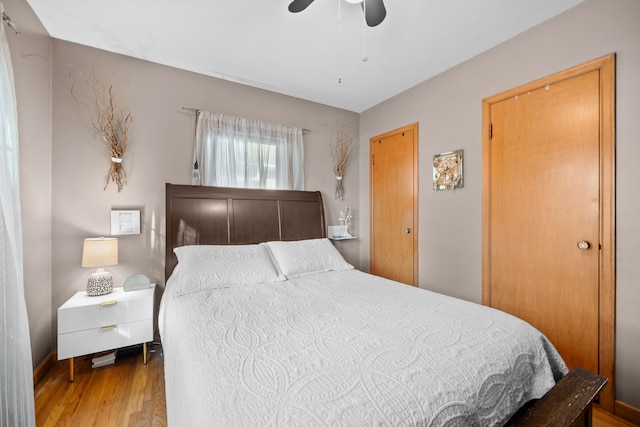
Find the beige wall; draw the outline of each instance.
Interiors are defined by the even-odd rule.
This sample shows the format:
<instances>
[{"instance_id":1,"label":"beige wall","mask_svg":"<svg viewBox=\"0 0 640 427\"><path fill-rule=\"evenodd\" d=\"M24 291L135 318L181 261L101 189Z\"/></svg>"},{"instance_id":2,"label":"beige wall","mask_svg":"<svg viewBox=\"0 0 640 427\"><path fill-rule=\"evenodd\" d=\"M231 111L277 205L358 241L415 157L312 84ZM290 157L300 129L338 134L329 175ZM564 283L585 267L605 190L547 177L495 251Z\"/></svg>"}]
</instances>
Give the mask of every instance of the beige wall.
<instances>
[{"instance_id":1,"label":"beige wall","mask_svg":"<svg viewBox=\"0 0 640 427\"><path fill-rule=\"evenodd\" d=\"M21 202L24 262L24 279L25 295L29 321L33 363L37 365L50 353L52 344L51 307L51 139L51 39L25 1L19 0L3 0L6 12L19 27L22 35L16 35L10 28L6 27L14 71L18 111Z\"/></svg>"},{"instance_id":2,"label":"beige wall","mask_svg":"<svg viewBox=\"0 0 640 427\"><path fill-rule=\"evenodd\" d=\"M414 122L420 123L420 286L479 302L481 297L481 99L485 97L612 52L617 52L617 385L617 399L640 408L640 320L636 309L640 304L640 289L635 278L635 262L640 255L640 185L640 120L640 46L640 3L636 0L591 0L358 116L353 113L48 38L24 0L3 0L8 14L21 26L23 36L8 35L15 68L19 115L22 203L25 253L25 285L34 363L38 364L55 346L56 308L75 291L83 289L89 270L79 267L83 237L109 234L109 211L113 208L140 208L142 212L142 235L120 238L120 264L110 269L118 282L139 271L161 282L164 245L164 182L189 183L193 116L180 109L186 106L303 127L312 130L305 138L306 188L322 190L329 223L335 222L340 208L353 206L358 240L338 243L350 262L367 270L369 265L368 213L369 193L368 138ZM103 192L109 162L96 143L83 111L69 95L71 69L93 66L100 79L130 88L135 97L137 114L131 133L131 143L125 163L130 181L120 194L111 183ZM346 180L346 201L339 202L333 199L333 178L329 145L338 119L360 123L360 146ZM458 148L465 149L465 188L451 192L433 192L429 181L432 154Z\"/></svg>"},{"instance_id":3,"label":"beige wall","mask_svg":"<svg viewBox=\"0 0 640 427\"><path fill-rule=\"evenodd\" d=\"M360 127L360 196L362 257L361 266L369 266L368 212L369 196L368 139L374 136L413 122L419 122L420 199L419 204L419 286L477 302L481 302L481 237L482 199L481 100L486 97L613 52L617 54L617 244L616 252L617 292L616 396L620 400L640 409L640 316L637 309L640 305L640 288L637 277L637 261L640 256L640 185L640 119L640 2L636 0L590 0L414 88L361 114ZM464 148L465 187L452 192L435 192L430 188L432 154Z\"/></svg>"},{"instance_id":4,"label":"beige wall","mask_svg":"<svg viewBox=\"0 0 640 427\"><path fill-rule=\"evenodd\" d=\"M335 132L338 121L353 123L355 139L358 132L358 114L110 53L51 39L25 0L3 0L6 11L20 27L22 35L8 34L16 79L19 119L21 195L25 260L25 288L34 366L38 365L56 346L56 309L74 292L84 289L89 270L80 266L83 237L110 234L109 213L113 208L129 208L142 210L142 235L120 237L120 265L110 268L118 284L134 273L142 272L162 284L164 252L164 183L169 182L183 184L190 183L190 173L194 116L180 108L186 106L301 127L311 130L305 137L306 188L323 191L327 224L337 223L338 212L346 206L353 206L357 216L358 191L357 149L350 172L345 179L346 193L344 202L335 200L333 170L329 146L335 142ZM126 89L135 97L136 114L125 164L130 180L120 194L112 183L104 190L109 162L89 124L86 110L70 97L70 89L77 72L91 73L92 68L100 80ZM352 242L341 242L340 248L350 262L358 267L359 257L358 245Z\"/></svg>"},{"instance_id":5,"label":"beige wall","mask_svg":"<svg viewBox=\"0 0 640 427\"><path fill-rule=\"evenodd\" d=\"M195 116L181 107L191 107L243 117L301 127L311 131L305 135L305 171L306 189L322 190L328 223L336 223L339 210L349 204L355 207L359 199L358 194L357 151L354 158L353 171L346 177L346 200L338 203L333 196L334 175L330 148L338 120L352 123L357 138L359 116L354 113L172 68L58 40L53 40L53 157L52 180L53 267L52 308L56 308L74 293L85 288L90 269L80 267L83 238L110 234L110 210L116 208L141 209L142 234L119 237L119 265L109 268L116 282L121 284L130 274L143 273L158 283L163 283L164 243L165 183L191 184L192 138ZM124 163L128 176L128 181L121 193L112 182L103 190L111 160L91 126L88 111L71 96L71 87L83 88L81 75L90 76L93 69L99 81L112 84L134 96L136 113L129 135L129 143ZM343 247L346 258L357 265L360 259L357 245ZM55 326L56 315L54 311L52 321Z\"/></svg>"}]
</instances>

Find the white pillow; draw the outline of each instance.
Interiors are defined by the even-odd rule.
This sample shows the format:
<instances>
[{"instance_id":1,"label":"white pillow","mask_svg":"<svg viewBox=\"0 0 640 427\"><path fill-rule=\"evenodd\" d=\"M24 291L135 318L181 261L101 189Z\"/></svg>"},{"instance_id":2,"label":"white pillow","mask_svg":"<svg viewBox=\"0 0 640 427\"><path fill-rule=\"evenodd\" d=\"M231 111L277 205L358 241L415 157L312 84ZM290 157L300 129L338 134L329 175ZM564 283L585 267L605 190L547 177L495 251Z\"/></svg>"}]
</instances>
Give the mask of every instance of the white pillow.
<instances>
[{"instance_id":1,"label":"white pillow","mask_svg":"<svg viewBox=\"0 0 640 427\"><path fill-rule=\"evenodd\" d=\"M183 295L193 292L210 289L239 287L261 283L269 283L284 280L278 271L267 248L262 245L192 245L179 247L174 249L180 267L177 273L176 282L178 295Z\"/></svg>"},{"instance_id":2,"label":"white pillow","mask_svg":"<svg viewBox=\"0 0 640 427\"><path fill-rule=\"evenodd\" d=\"M323 272L335 270L349 270L355 268L346 262L340 253L334 246L329 239L324 238L322 239L315 239L295 241L273 241L265 243L269 248L280 270L287 279L319 272Z\"/></svg>"}]
</instances>

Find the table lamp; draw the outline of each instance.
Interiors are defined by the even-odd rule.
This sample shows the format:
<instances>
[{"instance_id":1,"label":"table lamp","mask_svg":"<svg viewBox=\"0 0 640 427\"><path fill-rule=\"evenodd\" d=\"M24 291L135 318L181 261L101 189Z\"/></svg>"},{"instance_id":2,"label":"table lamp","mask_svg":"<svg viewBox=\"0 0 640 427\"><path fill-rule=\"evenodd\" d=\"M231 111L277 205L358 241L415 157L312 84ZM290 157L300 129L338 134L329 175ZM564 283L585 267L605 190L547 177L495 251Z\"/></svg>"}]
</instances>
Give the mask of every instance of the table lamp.
<instances>
[{"instance_id":1,"label":"table lamp","mask_svg":"<svg viewBox=\"0 0 640 427\"><path fill-rule=\"evenodd\" d=\"M108 238L100 237L98 238L87 238L84 240L82 262L82 267L97 267L97 270L89 276L86 289L87 295L92 296L104 295L113 291L113 279L110 273L101 267L113 266L118 264L118 242L116 238Z\"/></svg>"}]
</instances>

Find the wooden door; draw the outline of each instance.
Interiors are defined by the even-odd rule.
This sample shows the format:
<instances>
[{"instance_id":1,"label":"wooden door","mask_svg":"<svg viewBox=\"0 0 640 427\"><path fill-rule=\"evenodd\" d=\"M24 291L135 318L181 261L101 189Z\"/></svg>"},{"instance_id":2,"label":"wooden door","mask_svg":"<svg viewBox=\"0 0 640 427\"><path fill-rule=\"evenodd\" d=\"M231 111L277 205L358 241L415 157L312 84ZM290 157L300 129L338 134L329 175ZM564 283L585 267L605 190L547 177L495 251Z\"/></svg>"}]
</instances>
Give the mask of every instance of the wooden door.
<instances>
[{"instance_id":1,"label":"wooden door","mask_svg":"<svg viewBox=\"0 0 640 427\"><path fill-rule=\"evenodd\" d=\"M370 139L371 167L370 171L371 187L371 273L414 286L418 285L417 274L417 124L408 126Z\"/></svg>"},{"instance_id":2,"label":"wooden door","mask_svg":"<svg viewBox=\"0 0 640 427\"><path fill-rule=\"evenodd\" d=\"M489 117L488 134L484 141L483 238L483 302L524 319L543 332L558 350L570 369L578 366L593 372L612 375L613 370L602 357L606 351L613 351L612 308L613 277L603 277L603 273L613 269L613 215L613 162L613 134L604 135L603 99L613 95L603 94L603 79L611 70L603 71L601 61L598 66L584 66L519 90L515 94L486 102L484 114Z\"/></svg>"}]
</instances>

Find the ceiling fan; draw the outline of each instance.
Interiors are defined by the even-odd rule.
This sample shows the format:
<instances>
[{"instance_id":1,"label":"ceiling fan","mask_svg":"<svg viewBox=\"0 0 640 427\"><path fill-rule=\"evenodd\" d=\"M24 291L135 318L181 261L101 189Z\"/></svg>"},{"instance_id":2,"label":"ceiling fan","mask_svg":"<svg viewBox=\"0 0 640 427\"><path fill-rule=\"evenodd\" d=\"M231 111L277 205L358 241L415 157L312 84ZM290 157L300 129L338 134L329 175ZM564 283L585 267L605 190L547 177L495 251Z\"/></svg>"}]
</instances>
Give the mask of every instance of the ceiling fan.
<instances>
[{"instance_id":1,"label":"ceiling fan","mask_svg":"<svg viewBox=\"0 0 640 427\"><path fill-rule=\"evenodd\" d=\"M351 3L360 3L364 11L366 24L370 27L374 27L380 24L386 16L386 11L383 0L345 0ZM315 0L294 0L289 4L288 10L293 13L301 12L307 8Z\"/></svg>"}]
</instances>

